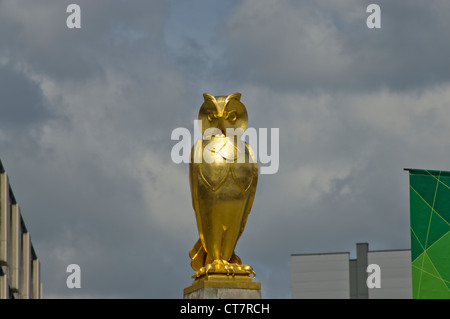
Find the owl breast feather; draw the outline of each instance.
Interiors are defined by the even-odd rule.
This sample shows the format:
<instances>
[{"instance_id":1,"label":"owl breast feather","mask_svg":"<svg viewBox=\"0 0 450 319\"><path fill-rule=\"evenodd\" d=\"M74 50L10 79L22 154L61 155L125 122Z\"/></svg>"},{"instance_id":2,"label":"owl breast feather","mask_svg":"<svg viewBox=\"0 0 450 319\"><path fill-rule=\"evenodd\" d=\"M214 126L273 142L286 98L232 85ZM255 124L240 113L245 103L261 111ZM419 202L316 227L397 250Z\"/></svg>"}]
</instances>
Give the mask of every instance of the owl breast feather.
<instances>
[{"instance_id":1,"label":"owl breast feather","mask_svg":"<svg viewBox=\"0 0 450 319\"><path fill-rule=\"evenodd\" d=\"M213 192L217 191L230 177L235 182L243 193L247 192L251 185L253 180L253 164L250 160L250 155L246 146L243 154L244 158L240 158L240 161L236 160L240 157L232 154L234 154L238 151L237 148L230 143L228 143L222 147L213 149L202 143L203 153L205 157L208 157L208 161L203 160L199 165L199 171L201 179Z\"/></svg>"}]
</instances>

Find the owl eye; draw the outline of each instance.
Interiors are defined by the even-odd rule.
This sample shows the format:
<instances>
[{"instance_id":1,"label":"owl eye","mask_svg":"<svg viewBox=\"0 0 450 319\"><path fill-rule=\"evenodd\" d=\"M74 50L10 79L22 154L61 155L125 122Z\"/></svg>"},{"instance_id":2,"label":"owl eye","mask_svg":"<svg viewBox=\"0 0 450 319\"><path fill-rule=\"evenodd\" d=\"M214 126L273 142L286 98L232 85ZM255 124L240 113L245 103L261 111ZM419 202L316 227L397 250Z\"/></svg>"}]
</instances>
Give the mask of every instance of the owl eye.
<instances>
[{"instance_id":1,"label":"owl eye","mask_svg":"<svg viewBox=\"0 0 450 319\"><path fill-rule=\"evenodd\" d=\"M214 112L211 111L209 112L208 113L207 119L208 117L209 122L213 122L214 120L218 118L218 114Z\"/></svg>"},{"instance_id":2,"label":"owl eye","mask_svg":"<svg viewBox=\"0 0 450 319\"><path fill-rule=\"evenodd\" d=\"M236 116L236 111L232 111L227 114L227 119L231 122L232 122L236 121L237 115Z\"/></svg>"}]
</instances>

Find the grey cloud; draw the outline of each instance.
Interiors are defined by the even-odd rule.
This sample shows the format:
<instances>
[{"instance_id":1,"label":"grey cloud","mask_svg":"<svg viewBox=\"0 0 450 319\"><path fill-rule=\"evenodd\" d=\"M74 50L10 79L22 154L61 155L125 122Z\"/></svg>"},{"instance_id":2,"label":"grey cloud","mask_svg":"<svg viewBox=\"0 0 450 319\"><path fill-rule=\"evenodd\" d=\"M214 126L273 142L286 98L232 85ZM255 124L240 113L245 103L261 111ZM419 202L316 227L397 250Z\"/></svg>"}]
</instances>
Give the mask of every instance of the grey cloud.
<instances>
[{"instance_id":1,"label":"grey cloud","mask_svg":"<svg viewBox=\"0 0 450 319\"><path fill-rule=\"evenodd\" d=\"M331 4L325 1L305 2L279 1L276 6L269 1L245 1L240 4L224 30L225 40L227 44L223 58L227 63L218 73L223 74L229 82L236 81L259 83L269 88L293 91L347 90L352 91L364 89L368 91L385 87L402 90L432 85L448 80L448 59L450 48L448 41L442 41L442 36L450 26L447 18L449 7L445 1L435 0L426 6L416 1L410 2L406 5L400 2L382 1L377 2L382 8L382 28L377 30L367 29L365 20L369 14L364 11L371 1L359 2L352 1L340 4Z\"/></svg>"},{"instance_id":2,"label":"grey cloud","mask_svg":"<svg viewBox=\"0 0 450 319\"><path fill-rule=\"evenodd\" d=\"M45 107L42 93L37 83L31 80L20 71L7 64L2 66L0 63L0 108L2 112L0 120L2 130L9 129L13 129L22 130L37 122L38 123L45 119L49 114ZM16 135L19 132L15 131Z\"/></svg>"},{"instance_id":3,"label":"grey cloud","mask_svg":"<svg viewBox=\"0 0 450 319\"><path fill-rule=\"evenodd\" d=\"M82 30L68 30L65 26L65 3L54 4L44 0L39 3L1 2L3 18L0 36L3 44L1 52L6 71L22 65L23 74L3 73L7 83L2 97L5 103L13 104L13 94L21 88L23 96L16 99L19 107L2 109L2 118L11 126L10 118L19 118L16 134L5 132L2 136L2 160L7 169L37 252L42 261L42 276L46 295L53 297L89 296L134 297L168 297L177 295L170 287L165 290L159 280L167 280L178 263L163 254L166 249L189 265L186 251L190 248L172 244L175 240L163 229L159 229L154 216L165 211L152 211L145 198L153 194L146 194L140 183L147 178L138 174L139 159L150 149L155 149L156 156L164 164L170 161L170 131L180 123L175 115L191 112L183 106L184 80L178 72L165 65L163 60L164 46L162 42L165 6L158 2L135 2L132 7L124 2L77 2L82 7ZM65 287L66 268L69 263L79 263L83 273L83 291L79 293L71 291ZM47 111L31 132L24 132L26 116L20 108L31 114L33 105L28 100L43 108ZM34 148L28 149L29 143L17 143L24 136L33 142ZM125 277L123 263L127 263L126 272L137 274L133 279ZM182 267L184 276L175 278L190 278L188 267ZM34 10L35 15L27 17L24 13L25 9ZM156 173L161 167L150 166L150 173ZM154 182L164 182L165 176L160 176ZM166 271L167 275L148 276Z\"/></svg>"},{"instance_id":4,"label":"grey cloud","mask_svg":"<svg viewBox=\"0 0 450 319\"><path fill-rule=\"evenodd\" d=\"M188 252L198 237L189 192L187 165L175 165L170 161L171 130L182 125L194 133L193 121L202 102L202 93L225 94L239 91L248 110L251 128L280 128L280 168L277 174L260 176L254 207L246 229L236 248L243 261L253 265L262 284L264 297L290 297L290 253L352 250L356 241L368 241L373 249L408 248L408 202L407 177L403 166L445 169L450 128L448 124L447 42L440 40L448 23L444 18L449 6L436 0L430 5L414 1L408 7L382 2L382 30L368 30L365 26L365 2L279 1L276 6L266 1L246 1L217 6L200 1L187 10L175 1L166 6L163 2L79 1L82 11L82 28L79 32L65 28L66 2L37 1L32 4L14 0L0 2L1 80L6 86L0 89L2 105L16 105L12 108L1 108L0 153L41 260L45 295L50 297L105 298L180 298L184 287L191 283ZM82 268L82 290L72 291L65 286L67 264L79 263ZM422 18L422 31L407 15ZM24 8L34 10L35 16L28 16ZM218 21L200 19L220 15Z\"/></svg>"},{"instance_id":5,"label":"grey cloud","mask_svg":"<svg viewBox=\"0 0 450 319\"><path fill-rule=\"evenodd\" d=\"M60 1L56 3L46 0L41 0L32 2L7 0L2 2L0 14L4 26L0 32L0 36L8 46L3 48L2 53L19 62L26 62L29 67L36 72L41 72L61 80L73 81L77 80L81 81L91 77L102 77L105 66L109 68L114 64L120 69L124 59L129 60L126 66L131 67L135 57L141 58L145 55L149 56L161 53L153 48L160 46L162 40L164 21L167 14L167 7L163 2L155 1L133 1L133 6L121 1L104 2L76 1L81 8L82 29L71 30L66 27L67 7L73 1Z\"/></svg>"}]
</instances>

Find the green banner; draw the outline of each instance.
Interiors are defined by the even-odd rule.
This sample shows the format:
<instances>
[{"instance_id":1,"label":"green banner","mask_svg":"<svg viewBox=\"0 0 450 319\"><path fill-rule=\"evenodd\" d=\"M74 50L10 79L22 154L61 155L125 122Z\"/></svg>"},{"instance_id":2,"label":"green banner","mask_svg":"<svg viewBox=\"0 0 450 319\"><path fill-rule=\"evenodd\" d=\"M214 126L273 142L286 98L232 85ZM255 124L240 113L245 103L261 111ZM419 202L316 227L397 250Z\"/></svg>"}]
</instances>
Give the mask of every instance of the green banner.
<instances>
[{"instance_id":1,"label":"green banner","mask_svg":"<svg viewBox=\"0 0 450 319\"><path fill-rule=\"evenodd\" d=\"M412 286L414 299L427 299L450 298L450 172L429 170L410 169L410 223L412 267Z\"/></svg>"}]
</instances>

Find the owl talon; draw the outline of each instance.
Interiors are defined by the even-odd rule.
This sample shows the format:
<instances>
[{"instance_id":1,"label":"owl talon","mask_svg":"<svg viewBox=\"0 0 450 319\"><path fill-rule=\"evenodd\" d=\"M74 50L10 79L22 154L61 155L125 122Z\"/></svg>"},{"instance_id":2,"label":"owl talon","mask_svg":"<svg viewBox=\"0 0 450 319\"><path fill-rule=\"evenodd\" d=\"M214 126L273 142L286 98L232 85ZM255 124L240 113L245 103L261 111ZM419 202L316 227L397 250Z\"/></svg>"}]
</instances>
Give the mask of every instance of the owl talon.
<instances>
[{"instance_id":1,"label":"owl talon","mask_svg":"<svg viewBox=\"0 0 450 319\"><path fill-rule=\"evenodd\" d=\"M253 269L250 265L242 265L235 263L231 263L225 260L214 260L211 264L207 264L207 265L199 269L193 278L199 278L204 276L219 275L227 275L227 277L231 276L234 278L237 276L248 276L252 279L255 279L256 275L255 271Z\"/></svg>"},{"instance_id":2,"label":"owl talon","mask_svg":"<svg viewBox=\"0 0 450 319\"><path fill-rule=\"evenodd\" d=\"M225 269L227 273L227 277L228 276L232 275L234 278L235 274L235 269L234 265L228 263L228 264L224 266Z\"/></svg>"},{"instance_id":3,"label":"owl talon","mask_svg":"<svg viewBox=\"0 0 450 319\"><path fill-rule=\"evenodd\" d=\"M208 264L210 265L207 265L205 270L205 274L207 277L210 270L215 270L215 269L214 265Z\"/></svg>"}]
</instances>

